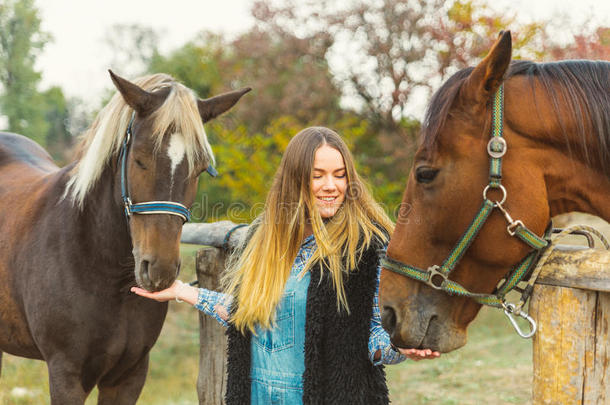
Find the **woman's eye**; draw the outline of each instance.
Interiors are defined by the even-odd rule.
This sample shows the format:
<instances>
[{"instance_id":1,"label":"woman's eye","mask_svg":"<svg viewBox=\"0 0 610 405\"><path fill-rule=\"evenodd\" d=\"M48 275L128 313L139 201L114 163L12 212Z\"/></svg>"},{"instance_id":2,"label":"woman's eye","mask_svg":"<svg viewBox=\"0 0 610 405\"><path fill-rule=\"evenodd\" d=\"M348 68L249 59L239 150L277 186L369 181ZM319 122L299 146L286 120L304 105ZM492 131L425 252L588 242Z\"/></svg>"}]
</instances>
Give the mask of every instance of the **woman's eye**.
<instances>
[{"instance_id":1,"label":"woman's eye","mask_svg":"<svg viewBox=\"0 0 610 405\"><path fill-rule=\"evenodd\" d=\"M425 184L430 183L434 180L437 175L439 171L439 169L435 169L430 167L422 166L424 167L418 167L416 170L415 176L418 183L423 183Z\"/></svg>"},{"instance_id":2,"label":"woman's eye","mask_svg":"<svg viewBox=\"0 0 610 405\"><path fill-rule=\"evenodd\" d=\"M142 169L146 170L146 166L140 161L141 160L135 159L135 163Z\"/></svg>"}]
</instances>

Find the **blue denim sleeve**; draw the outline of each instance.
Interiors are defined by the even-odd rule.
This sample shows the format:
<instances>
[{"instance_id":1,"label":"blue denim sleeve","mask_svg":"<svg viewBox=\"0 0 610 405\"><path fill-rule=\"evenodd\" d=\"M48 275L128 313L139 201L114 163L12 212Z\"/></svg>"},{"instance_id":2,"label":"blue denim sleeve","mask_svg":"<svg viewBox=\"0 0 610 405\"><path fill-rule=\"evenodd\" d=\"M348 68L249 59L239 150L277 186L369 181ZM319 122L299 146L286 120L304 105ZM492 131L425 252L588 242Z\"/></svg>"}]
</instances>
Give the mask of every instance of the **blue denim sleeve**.
<instances>
[{"instance_id":1,"label":"blue denim sleeve","mask_svg":"<svg viewBox=\"0 0 610 405\"><path fill-rule=\"evenodd\" d=\"M228 327L227 321L223 320L216 311L215 306L220 305L224 306L227 310L227 312L230 312L230 306L232 299L227 295L219 292L213 291L203 288L198 288L198 299L194 306L194 307L217 320L223 327Z\"/></svg>"},{"instance_id":2,"label":"blue denim sleeve","mask_svg":"<svg viewBox=\"0 0 610 405\"><path fill-rule=\"evenodd\" d=\"M390 335L382 328L379 306L379 281L381 270L380 264L377 269L376 291L375 292L373 306L373 315L371 321L369 343L368 342L369 356L370 360L374 365L387 364L395 364L404 361L406 357L393 349L390 343ZM374 359L375 353L379 350L381 353L381 357L377 360Z\"/></svg>"}]
</instances>

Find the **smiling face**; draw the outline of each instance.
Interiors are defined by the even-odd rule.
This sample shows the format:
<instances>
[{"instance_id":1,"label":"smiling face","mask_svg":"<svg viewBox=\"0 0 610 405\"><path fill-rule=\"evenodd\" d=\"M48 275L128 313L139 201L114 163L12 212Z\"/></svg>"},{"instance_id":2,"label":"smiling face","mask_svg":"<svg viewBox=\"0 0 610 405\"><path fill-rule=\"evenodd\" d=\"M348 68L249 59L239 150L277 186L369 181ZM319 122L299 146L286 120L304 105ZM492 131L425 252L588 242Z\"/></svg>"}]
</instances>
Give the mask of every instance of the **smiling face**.
<instances>
[{"instance_id":1,"label":"smiling face","mask_svg":"<svg viewBox=\"0 0 610 405\"><path fill-rule=\"evenodd\" d=\"M344 201L347 187L347 177L345 165L343 157L339 151L327 144L323 144L315 153L311 183L311 189L315 199L315 203L320 213L321 217L325 219L333 217Z\"/></svg>"}]
</instances>

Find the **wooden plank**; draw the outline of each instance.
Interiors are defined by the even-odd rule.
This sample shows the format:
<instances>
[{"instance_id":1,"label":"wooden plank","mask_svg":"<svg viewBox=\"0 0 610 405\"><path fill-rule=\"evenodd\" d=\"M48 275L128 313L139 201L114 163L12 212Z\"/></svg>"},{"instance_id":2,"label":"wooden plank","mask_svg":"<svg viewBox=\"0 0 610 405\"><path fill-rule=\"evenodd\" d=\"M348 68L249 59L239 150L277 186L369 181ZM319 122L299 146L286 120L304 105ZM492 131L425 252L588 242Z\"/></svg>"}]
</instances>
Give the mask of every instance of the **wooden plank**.
<instances>
[{"instance_id":1,"label":"wooden plank","mask_svg":"<svg viewBox=\"0 0 610 405\"><path fill-rule=\"evenodd\" d=\"M540 285L536 284L530 305L530 313L538 324L538 330L533 341L533 364L534 368L533 389L533 404L583 404L586 369L592 360L590 352L595 345L595 323L596 292L577 289Z\"/></svg>"},{"instance_id":2,"label":"wooden plank","mask_svg":"<svg viewBox=\"0 0 610 405\"><path fill-rule=\"evenodd\" d=\"M610 402L610 379L608 367L610 360L610 335L608 329L608 323L610 319L610 293L598 293L595 311L594 315L595 319L595 328L592 332L595 336L594 346L587 350L584 381L585 381L584 402L585 405L601 404L606 404Z\"/></svg>"},{"instance_id":3,"label":"wooden plank","mask_svg":"<svg viewBox=\"0 0 610 405\"><path fill-rule=\"evenodd\" d=\"M563 249L554 251L547 262L544 266L536 283L541 284L584 289L588 290L610 292L610 252L604 250L592 249L566 250L568 247L562 247Z\"/></svg>"},{"instance_id":4,"label":"wooden plank","mask_svg":"<svg viewBox=\"0 0 610 405\"><path fill-rule=\"evenodd\" d=\"M181 238L181 243L187 243L212 246L222 248L226 236L229 231L238 225L230 221L221 221L212 223L188 223L183 226ZM231 234L228 243L230 249L235 249L246 235L248 226L235 229Z\"/></svg>"},{"instance_id":5,"label":"wooden plank","mask_svg":"<svg viewBox=\"0 0 610 405\"><path fill-rule=\"evenodd\" d=\"M197 383L197 389L200 405L213 405L224 404L224 395L226 387L226 360L227 340L225 334L225 329L214 319L201 313L199 315L200 331L200 352L199 371ZM224 250L212 247L201 248L197 253L196 264L197 275L199 286L218 291L220 284L220 276L224 268L227 255Z\"/></svg>"}]
</instances>

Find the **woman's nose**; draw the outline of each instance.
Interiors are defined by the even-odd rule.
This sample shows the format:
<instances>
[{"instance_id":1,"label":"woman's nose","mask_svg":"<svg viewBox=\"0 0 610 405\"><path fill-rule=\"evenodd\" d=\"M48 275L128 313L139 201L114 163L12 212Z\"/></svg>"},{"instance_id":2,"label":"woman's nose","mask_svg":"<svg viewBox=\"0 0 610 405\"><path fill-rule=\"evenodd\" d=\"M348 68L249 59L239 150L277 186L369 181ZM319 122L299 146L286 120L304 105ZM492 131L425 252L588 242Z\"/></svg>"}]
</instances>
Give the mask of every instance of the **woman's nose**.
<instances>
[{"instance_id":1,"label":"woman's nose","mask_svg":"<svg viewBox=\"0 0 610 405\"><path fill-rule=\"evenodd\" d=\"M333 191L336 189L336 185L335 184L334 179L330 178L326 178L324 183L323 186L323 190L326 191Z\"/></svg>"}]
</instances>

